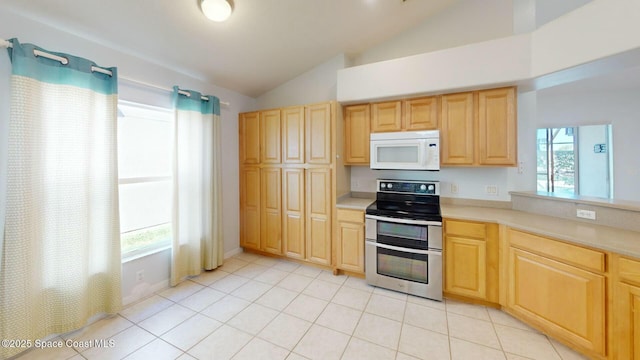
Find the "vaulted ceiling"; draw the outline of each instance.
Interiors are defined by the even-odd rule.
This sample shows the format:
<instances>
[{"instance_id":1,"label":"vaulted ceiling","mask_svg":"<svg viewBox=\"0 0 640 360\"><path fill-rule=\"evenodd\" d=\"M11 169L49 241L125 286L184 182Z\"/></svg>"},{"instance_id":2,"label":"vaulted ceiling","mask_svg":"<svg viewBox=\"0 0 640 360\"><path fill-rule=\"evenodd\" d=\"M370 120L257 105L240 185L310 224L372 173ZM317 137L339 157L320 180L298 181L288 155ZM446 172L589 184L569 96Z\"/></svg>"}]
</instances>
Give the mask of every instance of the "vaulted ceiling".
<instances>
[{"instance_id":1,"label":"vaulted ceiling","mask_svg":"<svg viewBox=\"0 0 640 360\"><path fill-rule=\"evenodd\" d=\"M108 1L88 0L3 0L0 7L7 7L24 16L154 62L194 77L249 96L255 97L340 54L355 55L396 35L428 19L459 0L233 0L233 13L230 19L222 23L210 22L200 11L199 0L112 0Z\"/></svg>"}]
</instances>

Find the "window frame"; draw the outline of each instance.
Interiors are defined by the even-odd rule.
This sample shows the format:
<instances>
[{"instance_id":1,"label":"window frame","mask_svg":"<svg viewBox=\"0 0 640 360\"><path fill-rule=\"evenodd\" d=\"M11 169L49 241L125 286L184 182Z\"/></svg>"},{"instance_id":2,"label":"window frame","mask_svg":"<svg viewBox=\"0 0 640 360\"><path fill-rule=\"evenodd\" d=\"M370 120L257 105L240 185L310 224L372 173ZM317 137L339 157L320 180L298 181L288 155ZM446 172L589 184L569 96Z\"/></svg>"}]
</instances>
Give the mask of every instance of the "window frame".
<instances>
[{"instance_id":1,"label":"window frame","mask_svg":"<svg viewBox=\"0 0 640 360\"><path fill-rule=\"evenodd\" d=\"M121 258L123 263L172 248L172 235L167 240L160 241L126 252L121 252ZM126 115L120 110L121 106L126 107L159 112L168 114L166 119L159 119L151 118L152 120L170 123L172 130L175 119L172 117L173 109L160 107L129 101L118 99L118 122L122 116L120 114ZM162 176L148 176L126 177L118 177L118 186L136 184L148 184L173 180L173 174L172 173ZM171 227L171 219L167 222L153 225L120 233L121 247L123 236L126 234L167 224ZM167 145L174 147L172 143Z\"/></svg>"}]
</instances>

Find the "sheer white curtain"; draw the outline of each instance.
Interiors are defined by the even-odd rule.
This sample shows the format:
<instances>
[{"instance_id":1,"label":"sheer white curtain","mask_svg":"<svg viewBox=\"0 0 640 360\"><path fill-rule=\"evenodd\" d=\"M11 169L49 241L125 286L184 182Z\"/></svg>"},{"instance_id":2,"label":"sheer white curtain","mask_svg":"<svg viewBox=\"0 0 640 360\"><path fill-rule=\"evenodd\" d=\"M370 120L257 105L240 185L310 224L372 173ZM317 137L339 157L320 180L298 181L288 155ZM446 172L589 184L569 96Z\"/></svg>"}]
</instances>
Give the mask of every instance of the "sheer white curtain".
<instances>
[{"instance_id":1,"label":"sheer white curtain","mask_svg":"<svg viewBox=\"0 0 640 360\"><path fill-rule=\"evenodd\" d=\"M199 275L203 269L210 270L222 265L223 259L221 165L220 138L220 108L219 99L211 95L204 100L200 93L193 91L184 91L174 87L174 101L176 114L174 132L175 140L174 173L173 246L172 255L171 285L176 285L187 277Z\"/></svg>"},{"instance_id":2,"label":"sheer white curtain","mask_svg":"<svg viewBox=\"0 0 640 360\"><path fill-rule=\"evenodd\" d=\"M33 341L55 333L64 333L82 327L94 315L117 312L121 305L121 272L118 203L116 134L117 104L116 68L109 68L113 76L91 71L94 64L87 60L59 53L69 64L33 55L35 46L21 43L14 39L9 52L12 64L10 118L9 122L6 214L0 262L0 339L21 339ZM26 349L0 347L0 358L6 358Z\"/></svg>"}]
</instances>

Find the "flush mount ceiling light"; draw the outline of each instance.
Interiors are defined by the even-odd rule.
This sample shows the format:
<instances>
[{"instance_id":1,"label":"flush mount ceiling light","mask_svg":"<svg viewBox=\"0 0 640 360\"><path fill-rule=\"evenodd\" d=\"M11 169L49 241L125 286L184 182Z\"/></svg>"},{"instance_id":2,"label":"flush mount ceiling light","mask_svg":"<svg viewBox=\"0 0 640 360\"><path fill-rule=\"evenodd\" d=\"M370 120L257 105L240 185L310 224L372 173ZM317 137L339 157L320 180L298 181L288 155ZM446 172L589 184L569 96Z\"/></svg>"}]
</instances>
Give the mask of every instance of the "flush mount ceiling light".
<instances>
[{"instance_id":1,"label":"flush mount ceiling light","mask_svg":"<svg viewBox=\"0 0 640 360\"><path fill-rule=\"evenodd\" d=\"M201 9L204 15L209 19L213 21L220 22L227 20L231 16L232 8L228 0L201 0Z\"/></svg>"}]
</instances>

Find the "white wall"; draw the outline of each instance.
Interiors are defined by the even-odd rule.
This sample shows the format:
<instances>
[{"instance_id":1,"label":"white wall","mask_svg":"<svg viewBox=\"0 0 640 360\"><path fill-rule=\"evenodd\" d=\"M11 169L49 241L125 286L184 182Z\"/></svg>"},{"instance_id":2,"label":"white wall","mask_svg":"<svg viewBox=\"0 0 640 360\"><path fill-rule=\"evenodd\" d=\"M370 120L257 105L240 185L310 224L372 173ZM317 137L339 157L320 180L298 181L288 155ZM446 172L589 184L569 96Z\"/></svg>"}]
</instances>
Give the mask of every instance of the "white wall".
<instances>
[{"instance_id":1,"label":"white wall","mask_svg":"<svg viewBox=\"0 0 640 360\"><path fill-rule=\"evenodd\" d=\"M508 36L513 34L513 0L463 0L428 19L419 25L392 38L353 57L353 65L360 65L439 50Z\"/></svg>"},{"instance_id":2,"label":"white wall","mask_svg":"<svg viewBox=\"0 0 640 360\"><path fill-rule=\"evenodd\" d=\"M255 108L255 100L240 94L205 82L155 64L152 59L141 59L69 33L44 25L3 9L0 13L0 37L6 39L16 37L23 43L34 43L43 48L72 54L90 59L103 66L117 66L120 77L125 77L169 88L175 85L218 96L222 101L230 102L230 106L221 108L223 162L222 167L224 223L223 231L225 254L239 250L239 192L238 157L238 113ZM136 273L128 269L139 268L134 262L144 262L146 276L151 287L168 279L169 271L166 253L158 253L149 259L137 260L123 267L123 286L123 296L130 299L133 292L131 280ZM122 99L147 103L160 106L169 104L170 93L129 84L125 81L120 81L120 95ZM0 136L5 139L8 114L8 81L10 70L8 57L3 53L0 60ZM6 171L6 145L0 149L1 168L0 175ZM0 180L0 203L3 212L5 195L4 180Z\"/></svg>"},{"instance_id":3,"label":"white wall","mask_svg":"<svg viewBox=\"0 0 640 360\"><path fill-rule=\"evenodd\" d=\"M335 100L336 96L337 71L348 66L347 60L345 54L339 54L333 58L319 65L299 76L263 94L256 99L258 109L265 109L307 104Z\"/></svg>"},{"instance_id":4,"label":"white wall","mask_svg":"<svg viewBox=\"0 0 640 360\"><path fill-rule=\"evenodd\" d=\"M640 144L637 137L640 132L640 89L629 89L624 91L613 92L604 90L600 91L575 92L563 93L551 91L539 91L537 98L537 116L536 127L551 127L605 124L612 123L612 139L611 150L613 154L613 177L614 197L618 200L640 201L640 190L636 184L640 176Z\"/></svg>"},{"instance_id":5,"label":"white wall","mask_svg":"<svg viewBox=\"0 0 640 360\"><path fill-rule=\"evenodd\" d=\"M597 144L607 144L608 133L605 126L593 125L588 126L580 126L578 132L578 166L579 194L583 196L590 196L606 198L609 197L609 191L608 180L609 176L608 151L603 153L596 153L593 147Z\"/></svg>"}]
</instances>

